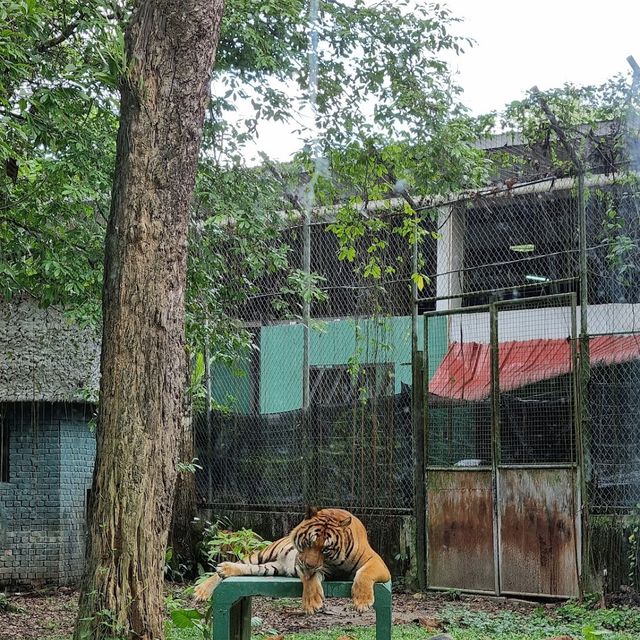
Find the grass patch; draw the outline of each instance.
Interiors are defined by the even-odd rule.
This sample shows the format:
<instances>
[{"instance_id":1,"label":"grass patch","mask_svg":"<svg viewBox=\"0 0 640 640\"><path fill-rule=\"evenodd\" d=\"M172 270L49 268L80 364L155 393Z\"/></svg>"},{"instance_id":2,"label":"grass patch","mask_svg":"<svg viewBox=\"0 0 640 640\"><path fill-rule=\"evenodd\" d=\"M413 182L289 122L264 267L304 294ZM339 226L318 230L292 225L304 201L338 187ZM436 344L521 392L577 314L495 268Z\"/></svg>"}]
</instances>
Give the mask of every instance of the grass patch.
<instances>
[{"instance_id":1,"label":"grass patch","mask_svg":"<svg viewBox=\"0 0 640 640\"><path fill-rule=\"evenodd\" d=\"M570 602L550 612L541 607L528 615L510 611L494 613L472 611L459 605L446 605L439 614L445 631L457 640L542 640L559 635L567 635L576 639L593 640L637 640L640 636L640 609L592 609L586 606ZM355 640L375 640L375 629L371 627L353 627L309 632L285 634L287 640L337 640L343 635ZM427 640L431 635L418 625L395 625L392 632L394 640ZM168 628L167 640L202 640L202 636L194 635L193 631ZM265 640L271 633L256 633L255 638Z\"/></svg>"},{"instance_id":2,"label":"grass patch","mask_svg":"<svg viewBox=\"0 0 640 640\"><path fill-rule=\"evenodd\" d=\"M9 601L9 600L5 594L0 594L0 613L4 612L9 613L23 613L24 611L23 609Z\"/></svg>"}]
</instances>

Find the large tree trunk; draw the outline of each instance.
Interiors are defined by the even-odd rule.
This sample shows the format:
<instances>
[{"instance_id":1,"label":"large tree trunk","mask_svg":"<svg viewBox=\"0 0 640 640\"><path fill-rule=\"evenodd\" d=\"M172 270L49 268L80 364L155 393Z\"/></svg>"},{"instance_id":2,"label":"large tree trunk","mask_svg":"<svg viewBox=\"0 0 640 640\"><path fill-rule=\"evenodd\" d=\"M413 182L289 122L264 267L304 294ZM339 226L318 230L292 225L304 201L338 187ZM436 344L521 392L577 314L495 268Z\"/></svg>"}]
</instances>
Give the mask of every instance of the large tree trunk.
<instances>
[{"instance_id":1,"label":"large tree trunk","mask_svg":"<svg viewBox=\"0 0 640 640\"><path fill-rule=\"evenodd\" d=\"M173 550L172 561L178 569L181 564L195 574L197 557L196 540L194 533L193 520L197 513L196 502L196 495L195 474L190 472L183 472L177 476L173 502L172 519L168 539L168 546ZM183 422L178 447L180 462L189 464L194 458L193 425L190 397L185 408Z\"/></svg>"},{"instance_id":2,"label":"large tree trunk","mask_svg":"<svg viewBox=\"0 0 640 640\"><path fill-rule=\"evenodd\" d=\"M162 639L163 565L174 490L179 435L182 425L185 372L184 307L187 226L212 68L224 0L141 0L126 31L127 64L121 90L121 113L110 219L107 232L103 303L103 337L97 445L85 570L75 640L113 638Z\"/></svg>"}]
</instances>

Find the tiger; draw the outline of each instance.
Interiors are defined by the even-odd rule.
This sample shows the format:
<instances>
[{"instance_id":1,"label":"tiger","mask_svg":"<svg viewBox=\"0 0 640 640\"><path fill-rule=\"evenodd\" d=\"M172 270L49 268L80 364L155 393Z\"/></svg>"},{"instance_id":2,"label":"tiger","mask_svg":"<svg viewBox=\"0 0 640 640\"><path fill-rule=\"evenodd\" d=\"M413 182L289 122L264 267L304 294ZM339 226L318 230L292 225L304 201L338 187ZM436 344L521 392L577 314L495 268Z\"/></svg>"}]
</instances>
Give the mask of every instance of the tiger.
<instances>
[{"instance_id":1,"label":"tiger","mask_svg":"<svg viewBox=\"0 0 640 640\"><path fill-rule=\"evenodd\" d=\"M344 509L312 509L308 510L305 519L286 536L272 543L261 551L255 552L238 562L223 562L218 565L214 574L199 584L193 592L197 600L208 600L216 586L222 579L233 576L278 576L299 577L303 584L302 604L304 612L311 614L323 609L324 595L322 584L324 578L338 580L353 580L352 601L357 612L362 613L374 604L374 584L388 582L391 578L390 572L382 559L370 546L364 524L356 517Z\"/></svg>"}]
</instances>

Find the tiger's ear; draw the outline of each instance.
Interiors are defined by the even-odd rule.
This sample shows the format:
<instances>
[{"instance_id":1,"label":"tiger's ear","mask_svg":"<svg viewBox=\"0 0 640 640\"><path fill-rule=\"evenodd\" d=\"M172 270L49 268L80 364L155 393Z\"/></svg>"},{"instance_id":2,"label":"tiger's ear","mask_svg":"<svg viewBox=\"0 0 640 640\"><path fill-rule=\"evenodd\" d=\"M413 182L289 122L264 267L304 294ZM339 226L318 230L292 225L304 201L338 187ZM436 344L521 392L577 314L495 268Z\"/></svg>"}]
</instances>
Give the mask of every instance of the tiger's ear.
<instances>
[{"instance_id":1,"label":"tiger's ear","mask_svg":"<svg viewBox=\"0 0 640 640\"><path fill-rule=\"evenodd\" d=\"M318 507L314 507L308 506L306 510L306 513L305 518L308 519L315 517L320 510Z\"/></svg>"},{"instance_id":2,"label":"tiger's ear","mask_svg":"<svg viewBox=\"0 0 640 640\"><path fill-rule=\"evenodd\" d=\"M353 517L349 516L339 522L338 525L339 527L344 528L348 527L351 523L352 522L352 518Z\"/></svg>"}]
</instances>

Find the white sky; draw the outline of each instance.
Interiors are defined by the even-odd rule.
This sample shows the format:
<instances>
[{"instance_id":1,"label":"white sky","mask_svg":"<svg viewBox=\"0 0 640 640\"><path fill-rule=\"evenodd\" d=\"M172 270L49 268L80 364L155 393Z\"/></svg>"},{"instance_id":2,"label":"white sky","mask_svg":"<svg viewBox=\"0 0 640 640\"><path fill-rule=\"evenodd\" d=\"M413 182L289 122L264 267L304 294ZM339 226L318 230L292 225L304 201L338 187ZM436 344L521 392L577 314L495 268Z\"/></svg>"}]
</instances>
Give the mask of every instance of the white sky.
<instances>
[{"instance_id":1,"label":"white sky","mask_svg":"<svg viewBox=\"0 0 640 640\"><path fill-rule=\"evenodd\" d=\"M506 103L523 97L525 91L535 85L544 90L561 86L567 82L580 85L601 83L617 73L627 73L630 69L625 57L632 54L640 64L640 0L608 0L604 2L571 0L450 0L446 3L455 15L465 20L456 30L462 35L472 37L478 44L463 55L452 60L452 68L458 71L458 84L465 90L461 100L476 114L501 109ZM261 127L257 148L278 160L287 160L301 145L288 126L270 125ZM248 161L255 153L255 148L247 151Z\"/></svg>"}]
</instances>

